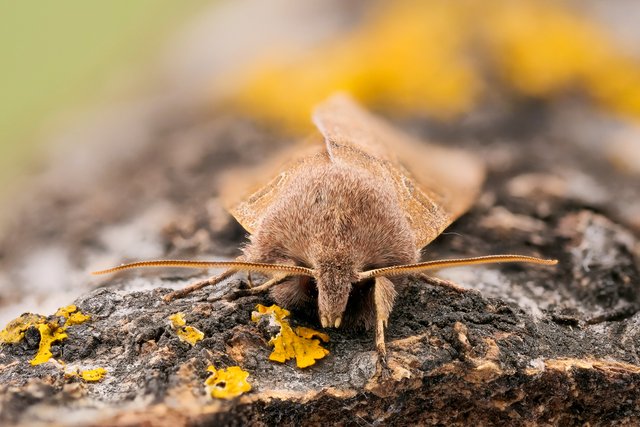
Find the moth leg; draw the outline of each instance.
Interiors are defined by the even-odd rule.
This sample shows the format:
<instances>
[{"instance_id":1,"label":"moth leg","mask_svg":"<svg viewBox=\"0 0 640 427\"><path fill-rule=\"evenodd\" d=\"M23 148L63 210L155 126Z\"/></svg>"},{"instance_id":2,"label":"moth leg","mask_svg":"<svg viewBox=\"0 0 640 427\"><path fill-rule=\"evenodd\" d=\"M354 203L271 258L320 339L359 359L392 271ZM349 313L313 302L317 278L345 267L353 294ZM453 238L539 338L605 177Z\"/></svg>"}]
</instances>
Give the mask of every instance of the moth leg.
<instances>
[{"instance_id":1,"label":"moth leg","mask_svg":"<svg viewBox=\"0 0 640 427\"><path fill-rule=\"evenodd\" d=\"M461 294L475 291L472 289L467 289L460 286L450 281L433 277L428 275L424 273L419 273L414 276L423 280L428 283L433 285L443 287L454 291Z\"/></svg>"},{"instance_id":2,"label":"moth leg","mask_svg":"<svg viewBox=\"0 0 640 427\"><path fill-rule=\"evenodd\" d=\"M247 279L249 288L253 288L254 286L252 279L251 272L248 272L247 275Z\"/></svg>"},{"instance_id":3,"label":"moth leg","mask_svg":"<svg viewBox=\"0 0 640 427\"><path fill-rule=\"evenodd\" d=\"M175 299L182 298L202 288L215 285L230 277L235 274L238 270L230 269L217 276L213 276L203 280L194 283L182 289L174 291L165 296L164 299L165 302L169 302Z\"/></svg>"},{"instance_id":4,"label":"moth leg","mask_svg":"<svg viewBox=\"0 0 640 427\"><path fill-rule=\"evenodd\" d=\"M380 276L375 278L374 291L374 305L376 318L375 337L376 349L378 353L380 363L382 367L383 373L388 372L385 341L384 332L397 294L393 284L388 278Z\"/></svg>"},{"instance_id":5,"label":"moth leg","mask_svg":"<svg viewBox=\"0 0 640 427\"><path fill-rule=\"evenodd\" d=\"M284 274L279 274L267 281L261 285L247 289L239 289L228 295L225 299L230 300L234 300L241 297L252 295L256 295L266 291L285 280L290 275Z\"/></svg>"}]
</instances>

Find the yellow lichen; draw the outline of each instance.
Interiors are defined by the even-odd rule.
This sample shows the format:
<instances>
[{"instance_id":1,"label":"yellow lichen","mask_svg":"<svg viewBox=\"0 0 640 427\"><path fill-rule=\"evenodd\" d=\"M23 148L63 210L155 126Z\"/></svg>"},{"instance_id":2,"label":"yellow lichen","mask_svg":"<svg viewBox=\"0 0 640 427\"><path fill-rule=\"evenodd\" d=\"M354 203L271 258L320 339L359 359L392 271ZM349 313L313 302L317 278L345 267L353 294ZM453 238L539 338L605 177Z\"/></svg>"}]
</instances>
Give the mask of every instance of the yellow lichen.
<instances>
[{"instance_id":1,"label":"yellow lichen","mask_svg":"<svg viewBox=\"0 0 640 427\"><path fill-rule=\"evenodd\" d=\"M218 370L212 365L206 369L213 374L205 380L205 385L209 394L214 398L225 399L229 399L237 397L246 392L251 391L251 386L247 381L249 373L243 370L238 366L234 366Z\"/></svg>"},{"instance_id":2,"label":"yellow lichen","mask_svg":"<svg viewBox=\"0 0 640 427\"><path fill-rule=\"evenodd\" d=\"M11 321L7 325L0 333L0 343L11 344L20 342L24 337L25 331L30 327L43 323L46 319L44 317L36 314L26 313Z\"/></svg>"},{"instance_id":3,"label":"yellow lichen","mask_svg":"<svg viewBox=\"0 0 640 427\"><path fill-rule=\"evenodd\" d=\"M68 337L63 327L58 327L49 323L42 323L37 325L37 327L40 333L40 342L38 351L35 357L30 362L30 364L35 366L48 361L52 357L51 348L52 343Z\"/></svg>"},{"instance_id":4,"label":"yellow lichen","mask_svg":"<svg viewBox=\"0 0 640 427\"><path fill-rule=\"evenodd\" d=\"M59 308L54 315L58 316L63 317L67 319L69 318L70 314L77 311L77 306L73 305L69 305L69 306Z\"/></svg>"},{"instance_id":5,"label":"yellow lichen","mask_svg":"<svg viewBox=\"0 0 640 427\"><path fill-rule=\"evenodd\" d=\"M310 328L304 327L297 327L296 330L296 334L303 338L312 339L316 337L321 339L320 340L324 342L328 342L329 341L329 337L327 334L316 331Z\"/></svg>"},{"instance_id":6,"label":"yellow lichen","mask_svg":"<svg viewBox=\"0 0 640 427\"><path fill-rule=\"evenodd\" d=\"M269 342L274 348L270 356L270 360L277 361L282 363L295 357L296 363L299 368L304 368L315 364L317 359L322 359L330 352L321 346L321 341L328 342L329 338L327 335L306 327L296 327L295 333L286 319L290 312L275 305L268 307L258 304L256 307L257 311L252 313L252 319L255 323L262 317L266 315L272 315L273 319L280 327L280 331L276 336L271 338Z\"/></svg>"},{"instance_id":7,"label":"yellow lichen","mask_svg":"<svg viewBox=\"0 0 640 427\"><path fill-rule=\"evenodd\" d=\"M101 380L107 373L106 369L100 367L93 369L80 371L80 375L83 380L87 382L96 382Z\"/></svg>"},{"instance_id":8,"label":"yellow lichen","mask_svg":"<svg viewBox=\"0 0 640 427\"><path fill-rule=\"evenodd\" d=\"M289 311L280 307L275 304L269 307L267 307L259 303L256 307L257 312L252 312L252 316L251 318L253 322L257 322L264 314L273 314L276 321L281 322L282 320L290 315Z\"/></svg>"},{"instance_id":9,"label":"yellow lichen","mask_svg":"<svg viewBox=\"0 0 640 427\"><path fill-rule=\"evenodd\" d=\"M51 346L54 342L64 340L67 336L66 331L69 326L80 324L90 319L90 316L84 314L79 311L75 305L72 305L58 309L55 315L65 319L62 325L55 321L48 322L44 316L29 313L24 314L10 322L0 333L0 343L13 344L20 342L24 337L26 330L31 327L35 327L39 330L40 338L39 348L34 358L30 361L31 365L38 365L47 361L52 357Z\"/></svg>"},{"instance_id":10,"label":"yellow lichen","mask_svg":"<svg viewBox=\"0 0 640 427\"><path fill-rule=\"evenodd\" d=\"M196 343L204 338L204 333L195 328L190 326L187 326L177 331L177 334L180 339L194 346Z\"/></svg>"},{"instance_id":11,"label":"yellow lichen","mask_svg":"<svg viewBox=\"0 0 640 427\"><path fill-rule=\"evenodd\" d=\"M297 130L307 130L311 108L335 91L347 91L363 103L385 108L391 113L418 112L446 118L470 111L497 89L539 98L550 98L580 90L611 110L640 117L640 60L628 54L601 25L563 2L552 0L462 0L455 2L444 0L399 0L392 2L378 2L357 26L333 39L307 50L301 55L293 56L285 49L269 52L248 67L245 75L237 73L232 78L239 80L233 101L244 110L288 125ZM230 83L217 78L216 83L228 87Z\"/></svg>"},{"instance_id":12,"label":"yellow lichen","mask_svg":"<svg viewBox=\"0 0 640 427\"><path fill-rule=\"evenodd\" d=\"M191 326L186 326L186 322L184 318L184 313L179 312L169 317L173 328L174 328L179 339L192 345L195 345L196 343L204 338L204 333L197 329Z\"/></svg>"},{"instance_id":13,"label":"yellow lichen","mask_svg":"<svg viewBox=\"0 0 640 427\"><path fill-rule=\"evenodd\" d=\"M77 325L85 322L90 319L90 316L86 315L79 311L75 304L60 308L56 313L56 316L60 316L65 318L65 326Z\"/></svg>"},{"instance_id":14,"label":"yellow lichen","mask_svg":"<svg viewBox=\"0 0 640 427\"><path fill-rule=\"evenodd\" d=\"M169 319L172 323L172 326L175 328L181 327L186 325L186 321L184 318L184 313L180 312L170 316Z\"/></svg>"},{"instance_id":15,"label":"yellow lichen","mask_svg":"<svg viewBox=\"0 0 640 427\"><path fill-rule=\"evenodd\" d=\"M473 73L468 60L463 53L462 45L467 34L461 30L462 6L454 2L436 1L398 1L380 3L360 27L336 40L319 47L301 58L287 58L274 51L247 70L246 83L237 94L236 102L243 108L256 114L276 119L298 130L307 126L313 106L337 90L349 92L366 104L384 105L391 111L412 111L418 109L444 118L468 111L481 87L481 81Z\"/></svg>"},{"instance_id":16,"label":"yellow lichen","mask_svg":"<svg viewBox=\"0 0 640 427\"><path fill-rule=\"evenodd\" d=\"M92 369L81 370L76 367L71 370L68 370L64 372L65 378L71 378L78 377L87 382L97 382L104 378L107 373L107 370L101 367L96 368ZM64 363L61 364L64 366Z\"/></svg>"}]
</instances>

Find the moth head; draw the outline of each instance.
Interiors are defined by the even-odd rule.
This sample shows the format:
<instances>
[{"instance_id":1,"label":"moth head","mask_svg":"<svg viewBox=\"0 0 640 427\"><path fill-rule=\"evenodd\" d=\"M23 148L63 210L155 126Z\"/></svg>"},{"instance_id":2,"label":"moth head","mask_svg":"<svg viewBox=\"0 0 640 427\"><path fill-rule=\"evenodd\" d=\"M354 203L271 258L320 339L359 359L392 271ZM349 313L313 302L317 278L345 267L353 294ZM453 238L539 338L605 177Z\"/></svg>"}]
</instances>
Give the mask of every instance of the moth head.
<instances>
[{"instance_id":1,"label":"moth head","mask_svg":"<svg viewBox=\"0 0 640 427\"><path fill-rule=\"evenodd\" d=\"M358 281L358 276L355 270L350 266L332 262L333 263L320 264L315 270L315 278L318 294L318 313L320 321L323 327L333 327L337 328L341 325L352 287L352 283Z\"/></svg>"}]
</instances>

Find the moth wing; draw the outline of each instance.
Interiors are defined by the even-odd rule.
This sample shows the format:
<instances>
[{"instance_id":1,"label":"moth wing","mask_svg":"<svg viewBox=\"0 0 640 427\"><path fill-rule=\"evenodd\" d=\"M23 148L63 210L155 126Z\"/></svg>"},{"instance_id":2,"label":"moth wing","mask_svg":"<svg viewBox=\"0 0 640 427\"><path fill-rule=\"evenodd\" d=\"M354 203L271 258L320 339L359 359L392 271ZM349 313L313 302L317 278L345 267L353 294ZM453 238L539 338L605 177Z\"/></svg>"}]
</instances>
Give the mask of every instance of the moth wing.
<instances>
[{"instance_id":1,"label":"moth wing","mask_svg":"<svg viewBox=\"0 0 640 427\"><path fill-rule=\"evenodd\" d=\"M434 239L450 224L470 207L479 194L485 175L484 164L464 151L425 143L397 130L364 110L352 99L344 95L336 95L318 106L314 113L314 123L325 138L330 159L334 162L342 162L368 170L374 175L390 182L396 191L401 205L417 237L417 247L422 248Z\"/></svg>"},{"instance_id":2,"label":"moth wing","mask_svg":"<svg viewBox=\"0 0 640 427\"><path fill-rule=\"evenodd\" d=\"M254 233L265 213L272 204L286 189L287 185L291 178L311 164L329 161L324 142L318 137L307 139L303 144L296 144L281 151L256 168L240 169L233 170L222 177L220 183L222 202L228 210L249 233Z\"/></svg>"}]
</instances>

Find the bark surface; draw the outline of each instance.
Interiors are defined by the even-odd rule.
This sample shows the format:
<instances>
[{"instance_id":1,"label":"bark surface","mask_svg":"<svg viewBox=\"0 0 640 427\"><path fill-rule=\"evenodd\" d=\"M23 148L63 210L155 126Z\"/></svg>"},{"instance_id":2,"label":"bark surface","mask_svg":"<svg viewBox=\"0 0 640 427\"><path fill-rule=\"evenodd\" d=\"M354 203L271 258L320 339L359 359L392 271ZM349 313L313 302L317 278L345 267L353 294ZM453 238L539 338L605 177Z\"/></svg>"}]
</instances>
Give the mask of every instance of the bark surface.
<instances>
[{"instance_id":1,"label":"bark surface","mask_svg":"<svg viewBox=\"0 0 640 427\"><path fill-rule=\"evenodd\" d=\"M414 281L401 290L386 331L391 379L377 376L373 334L330 329L329 355L307 370L269 361L268 332L250 320L256 304L270 304L268 296L242 298L232 302L210 300L246 283L244 276L168 304L161 299L167 292L206 275L185 270L145 270L94 280L87 271L141 258L233 257L243 243L244 231L221 208L216 181L227 168L255 165L290 140L248 119L163 108L141 118L130 131L144 139L128 151L123 147L88 150L88 158L73 153L47 171L25 200L17 205L0 247L2 306L6 308L28 295L60 306L73 303L92 320L67 328L68 338L53 344L53 357L61 363L28 364L39 347L39 334L32 327L20 343L0 346L0 424L115 425L315 425L331 420L346 425L410 424L485 425L579 424L614 425L640 423L640 302L638 177L619 170L605 156L602 144L613 136L610 123L587 111L574 111L572 106L526 106L501 115L481 115L450 127L416 121L411 128L431 139L461 146L486 159L491 173L477 204L425 250L425 259L514 252L560 259L558 267L507 265L442 270L437 276L473 290L462 294L431 284ZM213 400L203 388L209 364L219 367L238 365L249 372L252 391L232 401ZM183 311L188 324L204 332L205 338L193 346L179 340L167 318ZM70 367L104 367L108 373L100 382L88 383L64 373ZM293 312L293 323L320 329L317 319ZM72 167L75 154L86 161ZM120 131L129 123L108 126Z\"/></svg>"}]
</instances>

